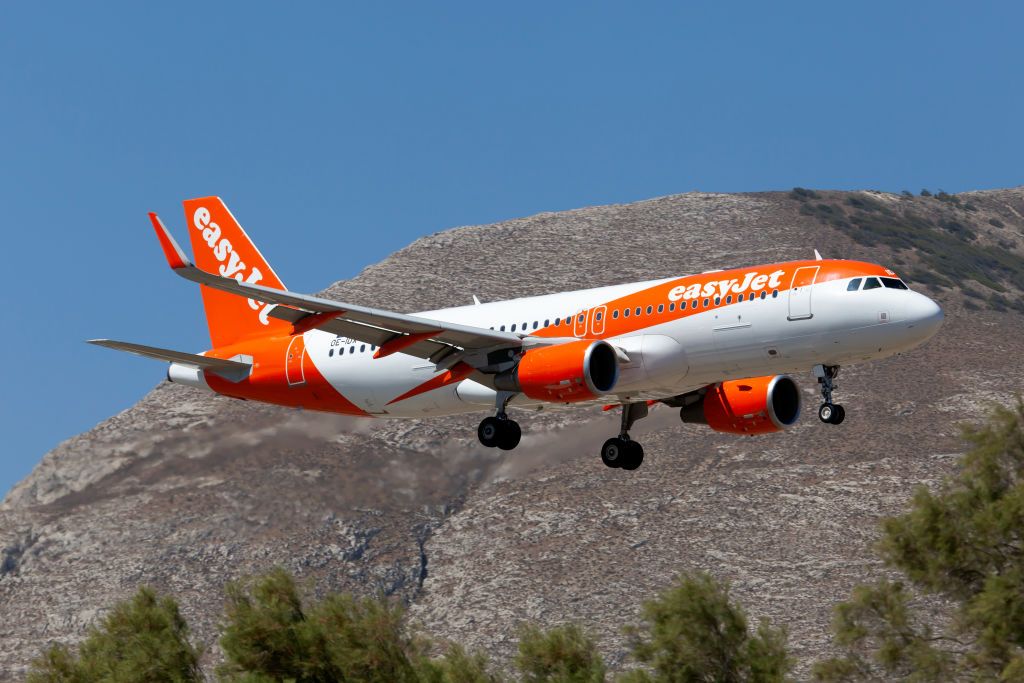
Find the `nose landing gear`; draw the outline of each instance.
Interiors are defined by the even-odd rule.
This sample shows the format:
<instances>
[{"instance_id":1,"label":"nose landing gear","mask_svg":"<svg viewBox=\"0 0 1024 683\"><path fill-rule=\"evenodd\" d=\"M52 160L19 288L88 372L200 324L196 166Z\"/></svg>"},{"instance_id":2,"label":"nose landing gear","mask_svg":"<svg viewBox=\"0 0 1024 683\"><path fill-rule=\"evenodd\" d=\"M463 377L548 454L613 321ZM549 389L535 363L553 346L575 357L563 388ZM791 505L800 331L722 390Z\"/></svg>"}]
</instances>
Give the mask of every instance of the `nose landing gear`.
<instances>
[{"instance_id":1,"label":"nose landing gear","mask_svg":"<svg viewBox=\"0 0 1024 683\"><path fill-rule=\"evenodd\" d=\"M824 423L837 425L843 422L845 418L845 411L842 405L832 403L832 392L837 388L834 381L840 371L840 366L834 365L816 365L813 370L819 384L823 402L818 411L818 417Z\"/></svg>"},{"instance_id":2,"label":"nose landing gear","mask_svg":"<svg viewBox=\"0 0 1024 683\"><path fill-rule=\"evenodd\" d=\"M508 417L505 411L509 402L514 396L513 392L499 391L496 400L497 412L495 416L485 418L478 426L478 438L481 444L488 448L497 447L503 450L512 450L518 445L521 439L521 429L519 424Z\"/></svg>"},{"instance_id":3,"label":"nose landing gear","mask_svg":"<svg viewBox=\"0 0 1024 683\"><path fill-rule=\"evenodd\" d=\"M601 456L603 463L610 468L619 468L631 471L637 469L643 463L644 453L641 444L631 439L628 432L636 421L647 416L648 412L647 402L623 403L622 426L619 436L607 440L602 447Z\"/></svg>"}]
</instances>

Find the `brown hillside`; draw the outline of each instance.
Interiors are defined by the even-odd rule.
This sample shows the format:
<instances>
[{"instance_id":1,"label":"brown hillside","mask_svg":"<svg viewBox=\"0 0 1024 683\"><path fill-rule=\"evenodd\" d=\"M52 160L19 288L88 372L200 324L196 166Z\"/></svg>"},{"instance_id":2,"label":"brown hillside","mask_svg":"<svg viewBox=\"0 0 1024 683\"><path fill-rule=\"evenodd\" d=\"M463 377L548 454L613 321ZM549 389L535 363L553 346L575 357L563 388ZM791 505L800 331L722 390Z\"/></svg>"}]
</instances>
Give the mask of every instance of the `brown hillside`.
<instances>
[{"instance_id":1,"label":"brown hillside","mask_svg":"<svg viewBox=\"0 0 1024 683\"><path fill-rule=\"evenodd\" d=\"M788 625L801 671L826 649L830 607L880 567L870 550L879 517L900 510L915 486L942 478L960 450L956 425L1024 387L1024 318L1016 312L1024 286L1024 188L927 198L860 192L721 194L694 193L450 230L421 239L326 293L348 301L407 311L468 303L472 294L490 300L809 256L816 246L824 255L879 261L931 288L948 318L936 339L909 355L842 371L838 396L848 410L842 426L821 426L810 411L790 433L755 439L738 438L679 423L676 412L661 405L637 429L649 457L635 473L603 468L596 447L617 428L616 417L593 409L539 417L521 413L524 443L508 455L475 444L476 416L427 421L370 422L293 412L214 397L179 386L159 385L142 402L53 450L0 504L0 678L19 679L28 661L48 640L75 641L104 608L146 582L176 595L203 643L214 643L224 581L281 564L307 580L313 590L385 591L409 601L412 617L431 634L486 648L501 661L512 652L514 625L527 618L548 625L575 619L593 628L614 667L624 662L623 624L635 618L639 605L683 568L701 567L731 581L736 595L755 613ZM817 403L812 378L799 377L809 406Z\"/></svg>"}]
</instances>

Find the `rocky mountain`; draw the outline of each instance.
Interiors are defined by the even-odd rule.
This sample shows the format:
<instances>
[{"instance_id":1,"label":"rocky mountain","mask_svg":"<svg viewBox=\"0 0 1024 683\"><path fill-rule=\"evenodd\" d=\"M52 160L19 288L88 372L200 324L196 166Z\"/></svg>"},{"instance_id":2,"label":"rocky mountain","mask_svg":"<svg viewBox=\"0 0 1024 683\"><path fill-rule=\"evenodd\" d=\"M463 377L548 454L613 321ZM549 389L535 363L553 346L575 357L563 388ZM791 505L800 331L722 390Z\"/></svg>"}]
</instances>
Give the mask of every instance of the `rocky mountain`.
<instances>
[{"instance_id":1,"label":"rocky mountain","mask_svg":"<svg viewBox=\"0 0 1024 683\"><path fill-rule=\"evenodd\" d=\"M926 197L834 191L738 194L693 193L449 230L419 240L351 280L331 285L326 296L408 312L469 302L472 293L489 300L810 256L815 247L827 256L869 259L890 265L942 302L948 319L936 339L906 356L842 370L837 396L848 410L841 427L821 425L810 410L788 434L743 439L680 423L676 411L660 405L635 431L648 452L643 468L631 473L602 467L596 449L617 427L617 416L595 410L517 417L525 429L521 447L509 453L485 450L474 440L478 415L426 421L369 421L289 411L211 396L180 386L161 384L138 404L53 449L0 504L0 679L20 680L29 660L49 641L75 642L106 608L145 582L177 596L200 641L214 644L224 582L281 564L302 578L310 591L385 592L409 602L411 619L433 636L484 648L501 663L513 652L517 623L580 621L596 634L613 668L626 664L622 625L636 620L640 605L685 568L704 568L727 580L751 613L787 625L800 676L827 648L831 608L853 585L883 571L872 552L879 517L900 511L917 484L933 484L947 473L961 449L956 425L1024 388L1024 317L1018 314L1024 283L1024 188ZM812 378L799 376L808 407L818 403Z\"/></svg>"}]
</instances>

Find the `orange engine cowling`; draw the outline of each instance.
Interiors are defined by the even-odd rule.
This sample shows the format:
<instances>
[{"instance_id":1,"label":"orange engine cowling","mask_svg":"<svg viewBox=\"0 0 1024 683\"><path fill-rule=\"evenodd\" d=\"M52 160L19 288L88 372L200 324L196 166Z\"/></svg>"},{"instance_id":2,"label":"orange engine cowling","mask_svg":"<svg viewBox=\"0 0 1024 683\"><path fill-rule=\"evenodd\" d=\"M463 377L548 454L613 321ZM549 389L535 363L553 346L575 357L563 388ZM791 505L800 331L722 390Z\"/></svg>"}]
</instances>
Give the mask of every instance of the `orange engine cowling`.
<instances>
[{"instance_id":1,"label":"orange engine cowling","mask_svg":"<svg viewBox=\"0 0 1024 683\"><path fill-rule=\"evenodd\" d=\"M495 387L500 390L520 392L533 399L555 402L574 402L592 399L612 391L617 383L619 370L617 354L612 346L604 341L583 340L532 349L523 355L516 368L495 377Z\"/></svg>"},{"instance_id":2,"label":"orange engine cowling","mask_svg":"<svg viewBox=\"0 0 1024 683\"><path fill-rule=\"evenodd\" d=\"M800 393L796 384L790 377L783 375L770 376L728 381L709 386L701 399L683 407L680 414L683 422L706 424L716 431L754 435L780 431L793 425L799 417L801 405Z\"/></svg>"}]
</instances>

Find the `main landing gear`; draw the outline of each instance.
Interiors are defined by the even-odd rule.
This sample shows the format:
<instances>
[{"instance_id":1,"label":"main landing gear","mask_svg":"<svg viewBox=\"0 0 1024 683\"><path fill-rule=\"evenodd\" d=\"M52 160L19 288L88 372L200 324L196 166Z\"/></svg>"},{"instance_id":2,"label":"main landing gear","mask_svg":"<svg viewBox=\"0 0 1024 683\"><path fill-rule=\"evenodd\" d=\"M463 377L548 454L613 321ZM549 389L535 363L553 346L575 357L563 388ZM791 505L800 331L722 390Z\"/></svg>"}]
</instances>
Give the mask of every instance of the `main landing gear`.
<instances>
[{"instance_id":1,"label":"main landing gear","mask_svg":"<svg viewBox=\"0 0 1024 683\"><path fill-rule=\"evenodd\" d=\"M818 411L818 417L824 423L837 425L843 422L845 418L845 411L842 405L834 404L832 400L832 393L836 387L834 380L840 371L840 366L834 365L816 365L813 370L819 384L823 402Z\"/></svg>"},{"instance_id":2,"label":"main landing gear","mask_svg":"<svg viewBox=\"0 0 1024 683\"><path fill-rule=\"evenodd\" d=\"M619 436L607 440L601 448L601 458L605 465L612 468L621 468L627 470L635 470L643 463L644 453L641 444L631 439L628 432L636 421L647 416L648 412L647 402L623 403L622 426Z\"/></svg>"},{"instance_id":3,"label":"main landing gear","mask_svg":"<svg viewBox=\"0 0 1024 683\"><path fill-rule=\"evenodd\" d=\"M480 443L486 447L497 447L503 450L512 450L518 445L521 439L521 427L516 421L509 419L505 411L510 400L514 396L513 392L499 391L496 401L497 415L483 419L478 428L478 436Z\"/></svg>"}]
</instances>

